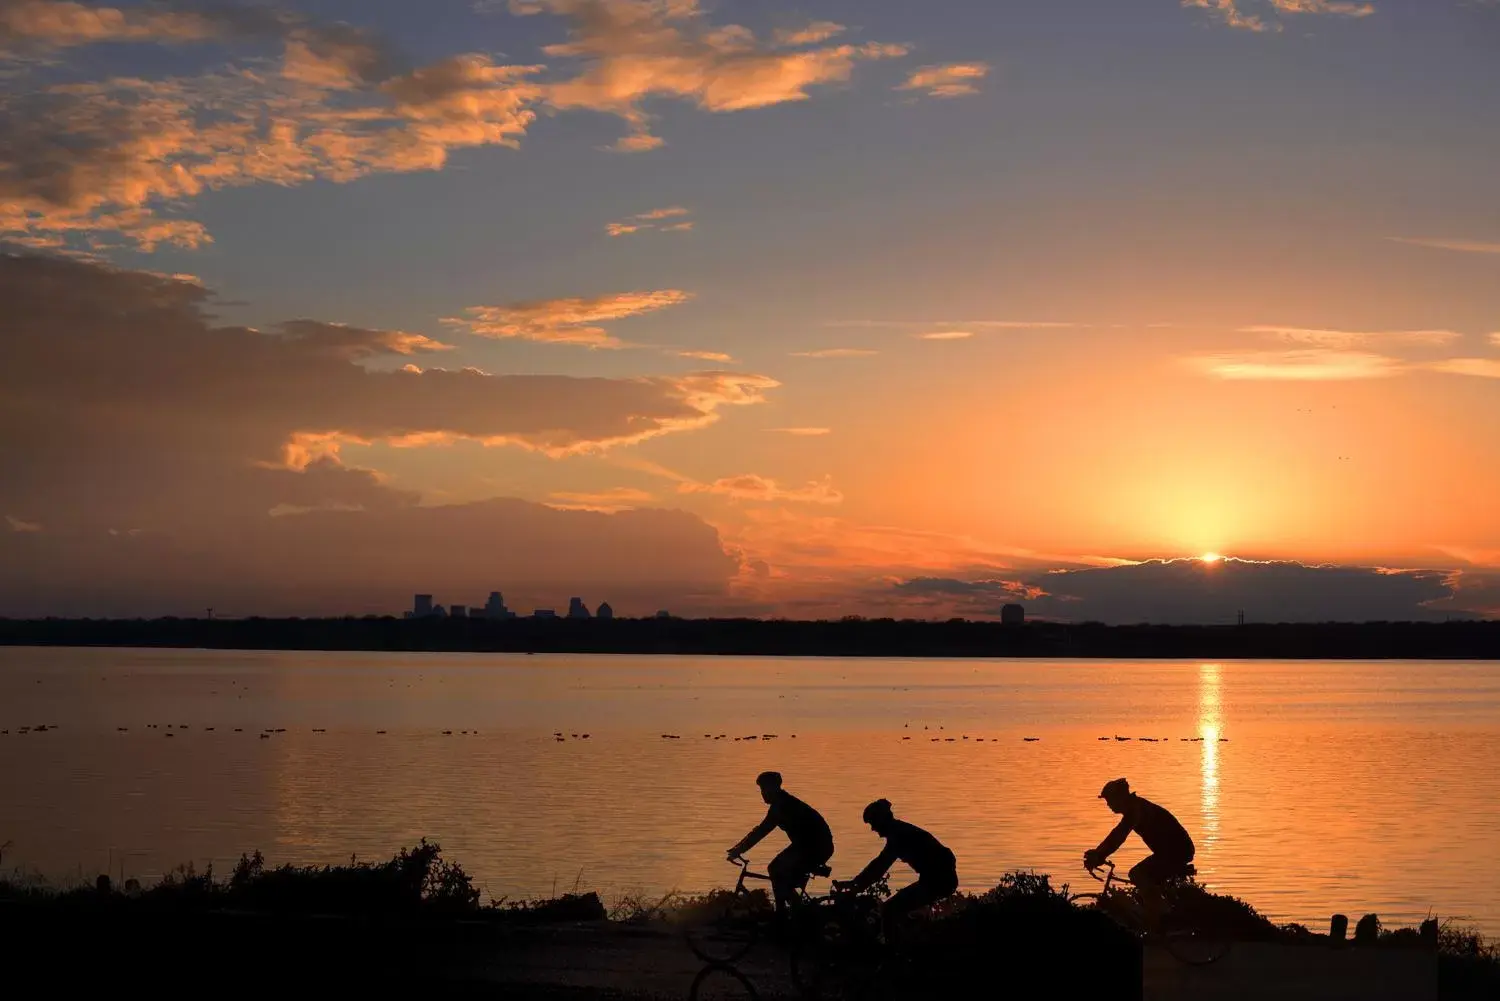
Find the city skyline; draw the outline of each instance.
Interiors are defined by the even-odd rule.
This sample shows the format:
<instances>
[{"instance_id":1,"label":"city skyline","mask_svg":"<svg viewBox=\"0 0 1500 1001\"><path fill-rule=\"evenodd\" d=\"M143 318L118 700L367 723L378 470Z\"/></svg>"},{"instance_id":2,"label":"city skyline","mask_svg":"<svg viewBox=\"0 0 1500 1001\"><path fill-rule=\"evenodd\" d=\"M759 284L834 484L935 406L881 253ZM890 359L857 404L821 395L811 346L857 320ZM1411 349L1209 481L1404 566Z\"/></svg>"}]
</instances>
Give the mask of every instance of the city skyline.
<instances>
[{"instance_id":1,"label":"city skyline","mask_svg":"<svg viewBox=\"0 0 1500 1001\"><path fill-rule=\"evenodd\" d=\"M1500 615L1500 226L1491 181L1500 143L1500 63L1483 43L1500 31L1500 4L1450 0L1307 3L1284 0L812 1L797 5L687 0L332 0L213 5L0 0L0 443L0 615L317 614L382 614L409 601L413 581L470 602L504 579L518 610L554 606L558 595L608 594L617 608L706 616L994 618L1013 601L1042 618L1110 621L1445 618Z\"/></svg>"}]
</instances>

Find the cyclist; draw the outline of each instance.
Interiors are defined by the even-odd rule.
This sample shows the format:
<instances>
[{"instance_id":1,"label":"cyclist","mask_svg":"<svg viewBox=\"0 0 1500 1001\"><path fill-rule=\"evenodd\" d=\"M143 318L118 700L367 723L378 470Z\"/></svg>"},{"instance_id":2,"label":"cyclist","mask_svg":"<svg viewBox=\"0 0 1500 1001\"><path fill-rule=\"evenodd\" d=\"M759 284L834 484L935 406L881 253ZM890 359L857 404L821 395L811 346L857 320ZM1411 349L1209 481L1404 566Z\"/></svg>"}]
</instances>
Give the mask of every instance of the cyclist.
<instances>
[{"instance_id":1,"label":"cyclist","mask_svg":"<svg viewBox=\"0 0 1500 1001\"><path fill-rule=\"evenodd\" d=\"M1152 853L1129 870L1128 879L1143 891L1142 903L1148 910L1148 917L1159 910L1159 889L1162 883L1193 875L1194 844L1184 827L1169 811L1131 791L1126 778L1118 778L1105 784L1099 796L1115 814L1121 814L1121 820L1098 846L1084 853L1084 865L1091 870L1099 866L1123 844L1133 830Z\"/></svg>"},{"instance_id":2,"label":"cyclist","mask_svg":"<svg viewBox=\"0 0 1500 1001\"><path fill-rule=\"evenodd\" d=\"M880 799L868 805L863 812L863 819L875 833L886 839L886 847L853 879L843 883L835 882L835 888L860 892L885 876L896 861L903 861L917 873L918 879L892 896L882 908L882 926L887 942L892 941L892 934L906 915L944 899L956 892L958 884L955 855L928 831L894 817L890 800Z\"/></svg>"},{"instance_id":3,"label":"cyclist","mask_svg":"<svg viewBox=\"0 0 1500 1001\"><path fill-rule=\"evenodd\" d=\"M778 916L784 916L788 907L796 901L813 873L826 865L834 850L831 829L818 811L783 788L783 780L780 772L768 771L760 774L756 780L763 800L769 808L762 822L726 853L731 860L752 848L777 827L786 834L790 844L773 859L768 867Z\"/></svg>"}]
</instances>

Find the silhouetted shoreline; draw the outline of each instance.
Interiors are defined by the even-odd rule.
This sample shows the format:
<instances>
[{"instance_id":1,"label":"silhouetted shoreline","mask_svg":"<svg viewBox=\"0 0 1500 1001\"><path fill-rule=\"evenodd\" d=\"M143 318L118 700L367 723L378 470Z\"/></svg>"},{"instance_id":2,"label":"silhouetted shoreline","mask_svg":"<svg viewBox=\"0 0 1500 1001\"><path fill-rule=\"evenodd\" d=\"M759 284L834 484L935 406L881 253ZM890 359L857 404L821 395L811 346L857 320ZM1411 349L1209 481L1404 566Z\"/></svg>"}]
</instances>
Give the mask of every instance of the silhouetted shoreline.
<instances>
[{"instance_id":1,"label":"silhouetted shoreline","mask_svg":"<svg viewBox=\"0 0 1500 1001\"><path fill-rule=\"evenodd\" d=\"M374 651L851 657L1205 659L1429 659L1500 660L1500 621L1289 624L1198 626L1067 624L1036 622L1017 625L961 620L943 622L854 618L832 621L661 618L598 620L540 619L400 619L392 617L267 619L0 619L0 645Z\"/></svg>"}]
</instances>

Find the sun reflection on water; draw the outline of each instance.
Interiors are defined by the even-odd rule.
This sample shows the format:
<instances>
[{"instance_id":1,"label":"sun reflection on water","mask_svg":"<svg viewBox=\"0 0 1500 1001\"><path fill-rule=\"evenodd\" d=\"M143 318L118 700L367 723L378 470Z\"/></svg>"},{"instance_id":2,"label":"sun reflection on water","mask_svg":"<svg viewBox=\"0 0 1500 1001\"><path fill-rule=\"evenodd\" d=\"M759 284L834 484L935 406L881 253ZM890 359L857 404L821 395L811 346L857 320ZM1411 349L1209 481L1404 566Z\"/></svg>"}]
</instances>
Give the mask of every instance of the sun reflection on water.
<instances>
[{"instance_id":1,"label":"sun reflection on water","mask_svg":"<svg viewBox=\"0 0 1500 1001\"><path fill-rule=\"evenodd\" d=\"M1199 689L1198 730L1202 742L1200 763L1203 848L1209 848L1217 841L1219 824L1219 741L1222 724L1221 707L1221 663L1204 663L1199 668Z\"/></svg>"}]
</instances>

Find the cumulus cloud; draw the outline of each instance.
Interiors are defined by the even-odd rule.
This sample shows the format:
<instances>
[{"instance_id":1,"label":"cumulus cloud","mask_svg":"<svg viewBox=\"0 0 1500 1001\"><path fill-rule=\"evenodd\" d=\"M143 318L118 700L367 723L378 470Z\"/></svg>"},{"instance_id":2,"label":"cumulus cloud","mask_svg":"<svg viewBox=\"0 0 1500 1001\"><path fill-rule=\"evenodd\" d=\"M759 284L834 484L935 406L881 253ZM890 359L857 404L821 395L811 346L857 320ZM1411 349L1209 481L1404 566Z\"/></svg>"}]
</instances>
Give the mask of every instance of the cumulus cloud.
<instances>
[{"instance_id":1,"label":"cumulus cloud","mask_svg":"<svg viewBox=\"0 0 1500 1001\"><path fill-rule=\"evenodd\" d=\"M211 322L212 292L197 283L70 259L4 254L0 259L0 298L7 310L0 337L7 363L0 371L0 445L6 457L0 511L9 515L0 553L0 604L5 610L137 614L181 609L180 598L248 611L340 611L399 607L413 590L460 585L486 593L511 572L551 581L554 561L573 564L577 581L608 580L623 588L637 576L719 589L736 570L714 531L693 516L640 510L612 516L556 511L518 501L457 506L423 506L420 496L378 472L345 461L352 445L419 447L461 441L516 447L556 457L606 450L707 426L726 407L757 404L776 383L764 376L701 372L672 377L608 378L486 374L474 369L389 369L386 362L444 347L422 334L295 320L261 331Z\"/></svg>"},{"instance_id":2,"label":"cumulus cloud","mask_svg":"<svg viewBox=\"0 0 1500 1001\"><path fill-rule=\"evenodd\" d=\"M790 47L796 47L819 44L841 34L846 30L844 26L831 21L819 21L794 29L783 29L776 32L775 39L778 44Z\"/></svg>"},{"instance_id":3,"label":"cumulus cloud","mask_svg":"<svg viewBox=\"0 0 1500 1001\"><path fill-rule=\"evenodd\" d=\"M1225 559L1211 564L1197 560L1149 561L1129 565L1021 574L1008 580L919 578L894 584L895 592L915 599L944 599L956 613L978 617L996 616L1002 603L1021 600L1033 615L1070 621L1098 621L1113 624L1229 624L1242 612L1250 622L1287 622L1440 620L1447 616L1455 592L1452 572L1437 570L1398 571L1381 568Z\"/></svg>"},{"instance_id":4,"label":"cumulus cloud","mask_svg":"<svg viewBox=\"0 0 1500 1001\"><path fill-rule=\"evenodd\" d=\"M980 62L924 66L912 71L904 82L898 86L897 90L920 92L930 97L949 98L975 95L979 93L977 82L987 77L990 71L990 65Z\"/></svg>"},{"instance_id":5,"label":"cumulus cloud","mask_svg":"<svg viewBox=\"0 0 1500 1001\"><path fill-rule=\"evenodd\" d=\"M606 232L613 237L628 235L646 231L683 232L691 230L694 224L691 220L683 220L689 213L688 209L678 206L649 210L605 225Z\"/></svg>"},{"instance_id":6,"label":"cumulus cloud","mask_svg":"<svg viewBox=\"0 0 1500 1001\"><path fill-rule=\"evenodd\" d=\"M1205 373L1221 379L1239 380L1341 381L1392 377L1407 372L1408 366L1401 360L1371 352L1312 348L1286 351L1261 350L1202 354L1189 359L1191 363Z\"/></svg>"},{"instance_id":7,"label":"cumulus cloud","mask_svg":"<svg viewBox=\"0 0 1500 1001\"><path fill-rule=\"evenodd\" d=\"M0 57L23 59L28 84L0 94L0 235L23 245L98 251L121 239L147 251L165 243L198 248L212 238L201 223L182 214L193 199L213 190L259 184L295 185L317 180L346 183L371 174L440 170L457 149L518 146L541 108L594 110L618 114L632 126L616 148L633 152L657 147L643 103L658 97L683 99L707 111L724 112L806 99L815 86L847 81L858 62L901 55L901 47L875 44L841 45L760 41L744 27L714 24L692 0L515 0L514 13L556 13L569 23L569 40L546 48L559 67L505 64L484 53L460 53L406 69L369 35L348 25L322 24L262 7L95 6L58 0L0 0ZM194 46L202 70L100 77L89 70L104 64L69 55L84 46L105 42ZM684 233L692 224L684 219L658 228Z\"/></svg>"},{"instance_id":8,"label":"cumulus cloud","mask_svg":"<svg viewBox=\"0 0 1500 1001\"><path fill-rule=\"evenodd\" d=\"M1500 243L1448 238L1419 238L1387 237L1392 241L1423 247L1466 253L1500 255Z\"/></svg>"},{"instance_id":9,"label":"cumulus cloud","mask_svg":"<svg viewBox=\"0 0 1500 1001\"><path fill-rule=\"evenodd\" d=\"M667 289L618 293L586 298L576 297L515 302L507 305L469 307L466 317L445 319L444 323L465 328L474 335L495 338L515 338L540 342L615 349L627 346L625 342L608 333L601 324L657 311L689 301L691 294L680 290Z\"/></svg>"},{"instance_id":10,"label":"cumulus cloud","mask_svg":"<svg viewBox=\"0 0 1500 1001\"><path fill-rule=\"evenodd\" d=\"M878 351L870 349L848 348L829 348L806 351L792 352L792 356L813 359L837 359L867 357L877 355Z\"/></svg>"},{"instance_id":11,"label":"cumulus cloud","mask_svg":"<svg viewBox=\"0 0 1500 1001\"><path fill-rule=\"evenodd\" d=\"M511 0L510 11L519 15L550 13L568 20L568 41L545 47L547 56L581 63L576 75L552 79L545 87L545 100L557 109L585 109L616 114L631 125L631 133L619 148L630 150L657 148L662 142L650 132L644 102L654 98L675 98L712 112L730 112L808 99L810 88L848 81L857 62L904 56L905 47L880 43L824 45L808 33L796 48L788 36L763 43L748 27L711 23L696 0Z\"/></svg>"},{"instance_id":12,"label":"cumulus cloud","mask_svg":"<svg viewBox=\"0 0 1500 1001\"><path fill-rule=\"evenodd\" d=\"M759 375L702 372L670 377L612 378L488 375L473 369L380 370L364 362L442 347L423 335L297 320L265 332L212 325L206 312L211 293L197 284L75 261L29 256L0 256L0 299L6 302L7 321L0 330L8 363L0 372L0 437L7 451L7 474L0 485L0 512L48 512L48 525L76 519L143 527L234 512L264 512L279 503L308 507L332 504L385 507L414 501L369 471L342 466L339 453L350 443L418 444L462 440L519 447L554 456L604 450L711 424L724 407L759 403L775 381Z\"/></svg>"},{"instance_id":13,"label":"cumulus cloud","mask_svg":"<svg viewBox=\"0 0 1500 1001\"><path fill-rule=\"evenodd\" d=\"M1230 27L1258 32L1281 31L1284 26L1280 18L1286 15L1328 15L1359 19L1373 14L1377 11L1374 3L1352 0L1182 0L1182 6L1208 10Z\"/></svg>"}]
</instances>

